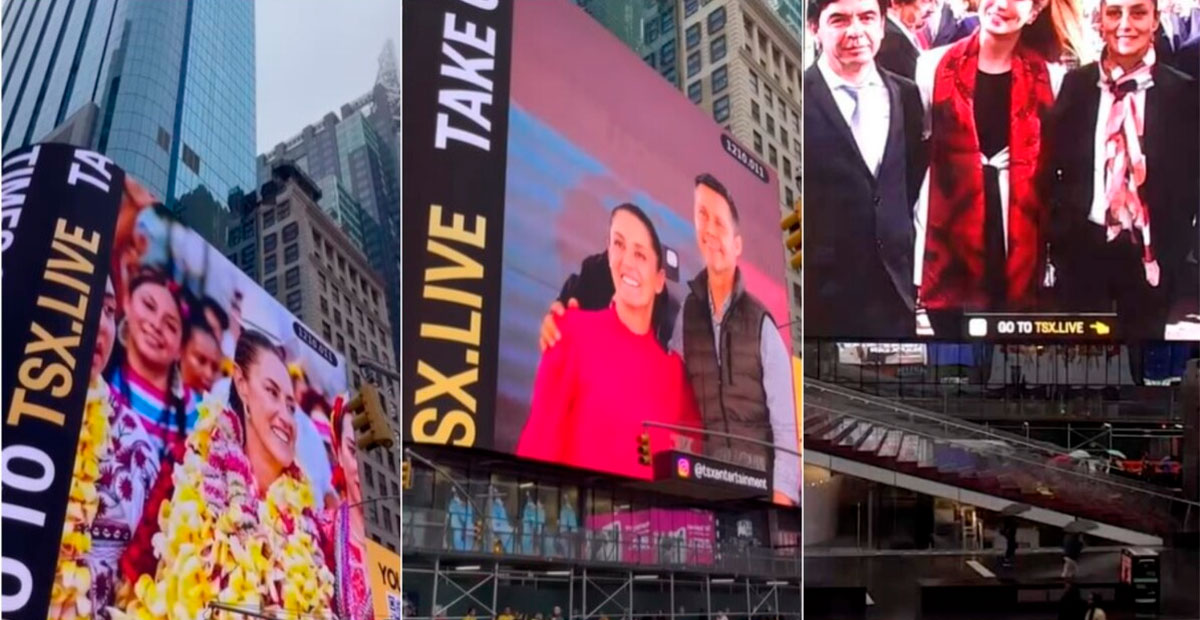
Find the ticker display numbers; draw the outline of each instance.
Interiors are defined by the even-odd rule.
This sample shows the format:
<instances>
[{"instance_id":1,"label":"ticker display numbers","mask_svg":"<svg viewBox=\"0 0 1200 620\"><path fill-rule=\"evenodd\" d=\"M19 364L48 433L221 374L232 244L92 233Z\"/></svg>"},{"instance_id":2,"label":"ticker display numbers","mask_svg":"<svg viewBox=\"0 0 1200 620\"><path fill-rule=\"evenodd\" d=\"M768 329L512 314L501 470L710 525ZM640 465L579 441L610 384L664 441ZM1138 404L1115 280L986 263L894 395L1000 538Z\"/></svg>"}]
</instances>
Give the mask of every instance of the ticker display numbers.
<instances>
[{"instance_id":1,"label":"ticker display numbers","mask_svg":"<svg viewBox=\"0 0 1200 620\"><path fill-rule=\"evenodd\" d=\"M967 337L974 339L1017 340L1024 339L1035 341L1046 340L1108 340L1115 337L1115 315L996 315L969 316L965 318Z\"/></svg>"}]
</instances>

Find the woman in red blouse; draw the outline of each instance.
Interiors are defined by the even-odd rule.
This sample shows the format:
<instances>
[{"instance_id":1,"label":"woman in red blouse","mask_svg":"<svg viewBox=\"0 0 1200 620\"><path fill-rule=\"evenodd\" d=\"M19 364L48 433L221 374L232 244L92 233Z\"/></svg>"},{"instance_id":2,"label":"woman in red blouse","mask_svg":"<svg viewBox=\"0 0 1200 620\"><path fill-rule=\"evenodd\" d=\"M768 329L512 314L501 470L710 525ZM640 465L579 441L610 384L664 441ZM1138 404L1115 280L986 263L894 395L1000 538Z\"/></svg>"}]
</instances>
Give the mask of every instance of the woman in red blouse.
<instances>
[{"instance_id":1,"label":"woman in red blouse","mask_svg":"<svg viewBox=\"0 0 1200 620\"><path fill-rule=\"evenodd\" d=\"M535 380L531 410L517 447L519 456L638 478L651 479L651 469L638 463L637 438L643 432L650 433L653 450L680 448L699 453L699 435L643 426L643 422L658 422L700 429L701 425L692 390L686 378L681 358L675 352L665 352L656 340L651 326L655 304L666 283L662 246L650 218L636 205L626 203L615 208L611 214L608 255L615 292L612 304L605 310L588 311L572 308L556 320L563 338L543 353Z\"/></svg>"}]
</instances>

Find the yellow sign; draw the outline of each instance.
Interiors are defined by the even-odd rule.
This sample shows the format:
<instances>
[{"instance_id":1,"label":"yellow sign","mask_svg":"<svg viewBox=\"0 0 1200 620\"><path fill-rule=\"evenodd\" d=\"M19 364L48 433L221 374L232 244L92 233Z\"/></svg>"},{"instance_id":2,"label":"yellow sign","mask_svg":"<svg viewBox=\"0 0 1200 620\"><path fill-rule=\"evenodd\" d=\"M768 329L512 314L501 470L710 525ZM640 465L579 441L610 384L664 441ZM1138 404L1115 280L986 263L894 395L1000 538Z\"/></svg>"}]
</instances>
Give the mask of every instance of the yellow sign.
<instances>
[{"instance_id":1,"label":"yellow sign","mask_svg":"<svg viewBox=\"0 0 1200 620\"><path fill-rule=\"evenodd\" d=\"M365 541L367 546L367 569L370 579L372 598L373 616L377 619L400 620L402 611L401 568L401 558L395 553L369 539Z\"/></svg>"},{"instance_id":2,"label":"yellow sign","mask_svg":"<svg viewBox=\"0 0 1200 620\"><path fill-rule=\"evenodd\" d=\"M795 409L796 423L798 438L798 446L802 445L803 435L803 420L802 407L803 381L802 362L801 358L797 356L792 356L793 378L793 387L795 403Z\"/></svg>"},{"instance_id":3,"label":"yellow sign","mask_svg":"<svg viewBox=\"0 0 1200 620\"><path fill-rule=\"evenodd\" d=\"M1111 328L1105 323L1100 321L1096 321L1090 325L1097 335L1106 335L1110 334Z\"/></svg>"}]
</instances>

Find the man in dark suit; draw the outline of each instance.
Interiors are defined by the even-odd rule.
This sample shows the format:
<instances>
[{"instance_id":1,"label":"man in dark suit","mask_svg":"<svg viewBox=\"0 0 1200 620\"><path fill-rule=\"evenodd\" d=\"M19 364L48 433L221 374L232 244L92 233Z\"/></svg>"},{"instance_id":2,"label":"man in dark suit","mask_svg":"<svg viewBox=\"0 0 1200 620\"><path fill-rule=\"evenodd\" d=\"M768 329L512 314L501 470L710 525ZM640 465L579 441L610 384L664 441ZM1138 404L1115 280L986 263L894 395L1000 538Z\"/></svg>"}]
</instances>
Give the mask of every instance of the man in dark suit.
<instances>
[{"instance_id":1,"label":"man in dark suit","mask_svg":"<svg viewBox=\"0 0 1200 620\"><path fill-rule=\"evenodd\" d=\"M942 2L940 11L936 11L934 16L925 28L932 34L927 34L931 49L951 44L974 33L979 26L979 17L975 15L967 15L960 17L956 15L949 2Z\"/></svg>"},{"instance_id":2,"label":"man in dark suit","mask_svg":"<svg viewBox=\"0 0 1200 620\"><path fill-rule=\"evenodd\" d=\"M1159 19L1153 0L1101 0L1100 30L1105 42L1104 59L1068 73L1046 126L1041 177L1052 202L1050 258L1056 269L1056 287L1064 310L1077 312L1117 310L1124 338L1162 339L1170 310L1195 275L1186 258L1196 246L1195 220L1200 199L1200 105L1195 81L1160 61L1148 63Z\"/></svg>"},{"instance_id":3,"label":"man in dark suit","mask_svg":"<svg viewBox=\"0 0 1200 620\"><path fill-rule=\"evenodd\" d=\"M914 79L916 69L917 59L922 51L930 48L926 26L934 14L935 0L890 0L887 7L884 36L875 60L878 66L910 80Z\"/></svg>"},{"instance_id":4,"label":"man in dark suit","mask_svg":"<svg viewBox=\"0 0 1200 620\"><path fill-rule=\"evenodd\" d=\"M877 0L813 0L809 7L809 25L824 52L820 60L804 72L806 157L805 166L805 327L810 334L831 337L900 338L915 335L913 252L915 235L912 209L926 164L922 142L922 110L918 92L913 82L876 67L875 55L884 36L883 14Z\"/></svg>"}]
</instances>

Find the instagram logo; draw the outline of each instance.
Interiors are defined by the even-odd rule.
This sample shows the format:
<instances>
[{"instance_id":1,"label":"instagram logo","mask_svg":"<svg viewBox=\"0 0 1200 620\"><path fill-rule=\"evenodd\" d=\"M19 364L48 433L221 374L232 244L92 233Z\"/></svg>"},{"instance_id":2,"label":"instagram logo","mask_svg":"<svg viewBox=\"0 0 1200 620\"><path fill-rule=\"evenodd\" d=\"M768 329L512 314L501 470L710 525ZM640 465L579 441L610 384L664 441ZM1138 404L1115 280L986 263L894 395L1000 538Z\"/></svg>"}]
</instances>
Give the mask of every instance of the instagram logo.
<instances>
[{"instance_id":1,"label":"instagram logo","mask_svg":"<svg viewBox=\"0 0 1200 620\"><path fill-rule=\"evenodd\" d=\"M690 461L686 458L679 458L677 462L677 472L680 478L689 478L691 472Z\"/></svg>"}]
</instances>

